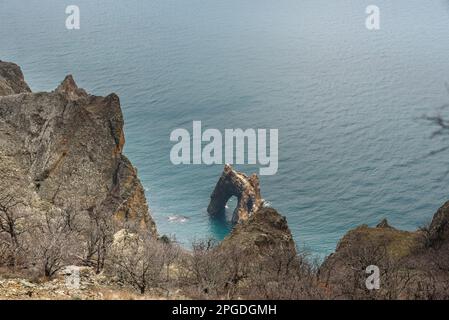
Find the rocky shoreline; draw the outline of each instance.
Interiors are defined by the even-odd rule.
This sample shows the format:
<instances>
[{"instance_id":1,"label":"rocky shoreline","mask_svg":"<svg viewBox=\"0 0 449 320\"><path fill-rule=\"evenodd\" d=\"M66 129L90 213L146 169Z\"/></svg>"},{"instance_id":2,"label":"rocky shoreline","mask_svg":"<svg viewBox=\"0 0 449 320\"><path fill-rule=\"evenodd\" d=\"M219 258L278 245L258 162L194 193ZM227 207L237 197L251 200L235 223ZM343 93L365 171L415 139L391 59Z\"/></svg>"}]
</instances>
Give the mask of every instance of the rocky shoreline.
<instances>
[{"instance_id":1,"label":"rocky shoreline","mask_svg":"<svg viewBox=\"0 0 449 320\"><path fill-rule=\"evenodd\" d=\"M2 181L0 192L0 299L152 299L163 298L178 299L206 297L232 299L249 297L277 299L436 299L449 297L449 201L439 209L429 226L413 232L397 230L384 221L374 228L363 225L346 233L335 250L320 266L308 261L305 254L297 250L285 218L274 209L264 207L257 175L247 176L226 165L211 196L208 211L211 215L220 215L231 195L240 199L233 218L236 225L229 236L220 244L205 242L194 246L193 252L181 252L158 235L137 171L123 153L125 138L119 97L114 94L104 97L94 96L79 88L70 75L52 92L32 93L18 65L0 61L0 170ZM161 258L157 281L125 285L129 266L144 264L155 253ZM63 270L67 261L73 260L83 267L82 286L75 290L67 289ZM29 272L50 256L42 248L59 252L58 261L48 273L45 265L45 277L21 278L23 270ZM381 289L367 290L365 268L374 264L381 270ZM66 257L61 252L66 244L83 242L83 246ZM19 267L21 259L25 261L33 252L39 252L38 258ZM162 271L165 275L164 290L160 284ZM122 246L116 245L120 233ZM144 294L133 292L131 287L138 289ZM148 283L159 284L148 289ZM42 246L32 247L42 240ZM176 251L176 258L168 259Z\"/></svg>"}]
</instances>

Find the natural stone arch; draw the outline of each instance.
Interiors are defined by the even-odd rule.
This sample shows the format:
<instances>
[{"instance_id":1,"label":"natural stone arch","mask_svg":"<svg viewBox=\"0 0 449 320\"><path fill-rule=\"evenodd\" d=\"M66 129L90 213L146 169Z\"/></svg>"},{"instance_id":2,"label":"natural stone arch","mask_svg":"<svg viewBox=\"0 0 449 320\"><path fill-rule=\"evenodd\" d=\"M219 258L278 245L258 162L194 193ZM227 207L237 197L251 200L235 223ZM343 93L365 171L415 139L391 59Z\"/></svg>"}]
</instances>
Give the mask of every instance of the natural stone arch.
<instances>
[{"instance_id":1,"label":"natural stone arch","mask_svg":"<svg viewBox=\"0 0 449 320\"><path fill-rule=\"evenodd\" d=\"M258 211L263 204L263 200L260 194L259 178L255 173L249 177L242 173L234 170L230 165L226 164L222 174L213 191L209 205L207 210L209 214L214 215L222 214L228 201L234 195L237 199L237 205L234 211L232 221L235 223L246 220L253 214Z\"/></svg>"}]
</instances>

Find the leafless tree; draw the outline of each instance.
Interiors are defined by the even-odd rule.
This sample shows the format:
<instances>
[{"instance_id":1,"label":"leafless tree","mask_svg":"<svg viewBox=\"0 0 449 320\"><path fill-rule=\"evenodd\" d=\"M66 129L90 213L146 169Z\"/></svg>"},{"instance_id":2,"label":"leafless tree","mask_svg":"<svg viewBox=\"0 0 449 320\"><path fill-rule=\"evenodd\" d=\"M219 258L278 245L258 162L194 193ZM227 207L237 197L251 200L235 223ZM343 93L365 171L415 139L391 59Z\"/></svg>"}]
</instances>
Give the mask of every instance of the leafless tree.
<instances>
[{"instance_id":1,"label":"leafless tree","mask_svg":"<svg viewBox=\"0 0 449 320\"><path fill-rule=\"evenodd\" d=\"M47 277L52 277L67 264L73 262L75 257L79 252L81 248L80 242L77 234L72 231L68 226L65 219L65 215L58 209L46 211L43 217L34 217L35 222L32 231L29 232L27 248L31 260L30 263L36 265L40 273Z\"/></svg>"},{"instance_id":2,"label":"leafless tree","mask_svg":"<svg viewBox=\"0 0 449 320\"><path fill-rule=\"evenodd\" d=\"M23 202L15 193L4 190L0 192L0 247L5 255L3 256L6 263L11 266L15 266L17 262L17 258L22 248L21 237L26 231L26 218L28 214Z\"/></svg>"},{"instance_id":3,"label":"leafless tree","mask_svg":"<svg viewBox=\"0 0 449 320\"><path fill-rule=\"evenodd\" d=\"M125 232L125 236L121 241L114 243L111 253L109 261L108 271L126 285L130 285L143 294L150 288L154 288L159 287L163 277L163 271L165 263L164 258L164 245L151 237L147 236L142 236Z\"/></svg>"},{"instance_id":4,"label":"leafless tree","mask_svg":"<svg viewBox=\"0 0 449 320\"><path fill-rule=\"evenodd\" d=\"M193 242L193 249L191 257L187 261L186 267L187 273L183 275L183 285L190 295L198 298L227 299L307 299L320 297L320 289L318 288L316 266L303 251L299 252L291 248L265 248L262 253L252 248L224 245L220 245L214 240L201 240Z\"/></svg>"},{"instance_id":5,"label":"leafless tree","mask_svg":"<svg viewBox=\"0 0 449 320\"><path fill-rule=\"evenodd\" d=\"M99 273L103 270L108 252L113 240L114 228L112 218L110 215L93 207L88 210L87 222L85 220L83 232L86 239L86 247L84 256L81 258L84 264L95 268L96 273Z\"/></svg>"},{"instance_id":6,"label":"leafless tree","mask_svg":"<svg viewBox=\"0 0 449 320\"><path fill-rule=\"evenodd\" d=\"M189 289L194 296L201 297L212 297L216 298L220 296L225 285L224 268L224 261L217 251L217 241L213 239L208 239L204 240L195 240L192 245L192 254L190 258L186 260L185 270L189 271L184 274L183 283L189 287Z\"/></svg>"},{"instance_id":7,"label":"leafless tree","mask_svg":"<svg viewBox=\"0 0 449 320\"><path fill-rule=\"evenodd\" d=\"M249 290L246 297L253 299L281 299L285 300L302 299L316 299L321 296L320 290L317 279L317 269L316 265L304 250L297 250L273 248L264 253L264 256L258 261L257 268L252 265L250 269L249 278Z\"/></svg>"},{"instance_id":8,"label":"leafless tree","mask_svg":"<svg viewBox=\"0 0 449 320\"><path fill-rule=\"evenodd\" d=\"M170 270L173 264L178 261L178 257L179 258L181 254L181 250L179 246L175 243L176 242L172 240L169 242L163 242L158 245L162 245L163 259L166 270L166 281L168 284L171 280L171 274Z\"/></svg>"}]
</instances>

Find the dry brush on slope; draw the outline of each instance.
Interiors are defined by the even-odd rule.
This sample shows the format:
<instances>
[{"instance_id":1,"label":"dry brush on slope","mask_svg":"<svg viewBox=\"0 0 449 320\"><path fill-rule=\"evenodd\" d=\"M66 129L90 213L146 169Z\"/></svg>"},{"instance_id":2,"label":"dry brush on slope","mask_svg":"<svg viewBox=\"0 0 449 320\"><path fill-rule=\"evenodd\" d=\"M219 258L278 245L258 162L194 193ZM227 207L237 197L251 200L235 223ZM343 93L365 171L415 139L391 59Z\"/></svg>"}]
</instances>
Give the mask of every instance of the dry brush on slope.
<instances>
[{"instance_id":1,"label":"dry brush on slope","mask_svg":"<svg viewBox=\"0 0 449 320\"><path fill-rule=\"evenodd\" d=\"M84 265L90 278L102 277L104 284L119 288L133 288L142 295L151 292L152 296L227 299L251 298L256 299L428 299L449 298L449 204L445 204L435 215L430 225L415 232L400 231L383 222L373 229L363 225L347 233L340 242L335 253L326 258L321 267L304 252L297 249L285 218L272 208L265 207L261 197L258 177L246 175L226 166L212 194L208 210L212 215L221 214L228 199L233 195L239 199L233 220L236 224L228 237L220 243L210 240L196 241L191 252L170 241L157 240L156 227L150 215L143 189L136 170L122 152L124 144L123 120L119 99L115 94L104 97L93 96L78 87L69 75L54 92L46 93L32 93L17 65L0 61L0 249L0 269L10 272L58 279L65 266L72 264ZM369 265L377 265L381 272L380 290L367 290L365 269ZM31 296L52 286L25 283L24 291ZM17 285L17 281L8 281L5 286ZM0 296L4 281L0 279ZM88 297L100 297L94 293Z\"/></svg>"},{"instance_id":2,"label":"dry brush on slope","mask_svg":"<svg viewBox=\"0 0 449 320\"><path fill-rule=\"evenodd\" d=\"M0 196L0 263L16 268L36 269L45 276L53 276L64 264L79 263L91 266L99 273L104 267L107 251L112 242L113 233L123 228L138 230L143 229L156 236L156 227L150 215L142 186L137 176L137 171L123 154L124 139L123 120L119 98L114 94L104 97L93 96L78 87L71 76L67 76L61 84L52 92L33 93L26 83L19 67L12 63L0 61L0 171L1 175Z\"/></svg>"}]
</instances>

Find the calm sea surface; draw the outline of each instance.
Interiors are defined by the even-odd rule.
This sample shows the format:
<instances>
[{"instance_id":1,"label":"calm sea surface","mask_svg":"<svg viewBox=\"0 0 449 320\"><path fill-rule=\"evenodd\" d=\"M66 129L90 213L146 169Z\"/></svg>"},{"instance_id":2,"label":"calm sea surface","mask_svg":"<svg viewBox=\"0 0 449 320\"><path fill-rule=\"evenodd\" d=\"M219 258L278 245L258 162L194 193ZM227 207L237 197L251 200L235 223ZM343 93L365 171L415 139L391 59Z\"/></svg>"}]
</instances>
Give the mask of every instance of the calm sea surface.
<instances>
[{"instance_id":1,"label":"calm sea surface","mask_svg":"<svg viewBox=\"0 0 449 320\"><path fill-rule=\"evenodd\" d=\"M0 0L0 59L15 62L22 66L28 82L34 91L53 90L68 72L73 74L79 85L97 96L115 92L120 96L126 123L126 153L138 169L160 233L172 235L185 244L196 238L214 237L221 238L229 231L229 224L209 220L206 210L210 194L222 170L222 166L173 166L170 161L170 132L177 127L191 130L192 120L201 120L205 128L279 128L279 174L261 178L263 196L286 217L298 243L320 256L330 253L347 230L363 223L374 225L386 216L395 227L412 230L429 221L437 208L449 198L448 153L427 156L449 142L445 137L430 139L433 128L419 117L440 112L439 107L449 101L445 85L449 80L449 0L341 0L187 0L127 1ZM373 2L381 8L381 31L371 32L365 28L365 7ZM71 31L65 29L65 7L76 3L81 9L81 30ZM249 174L258 168L253 166L237 166Z\"/></svg>"}]
</instances>

